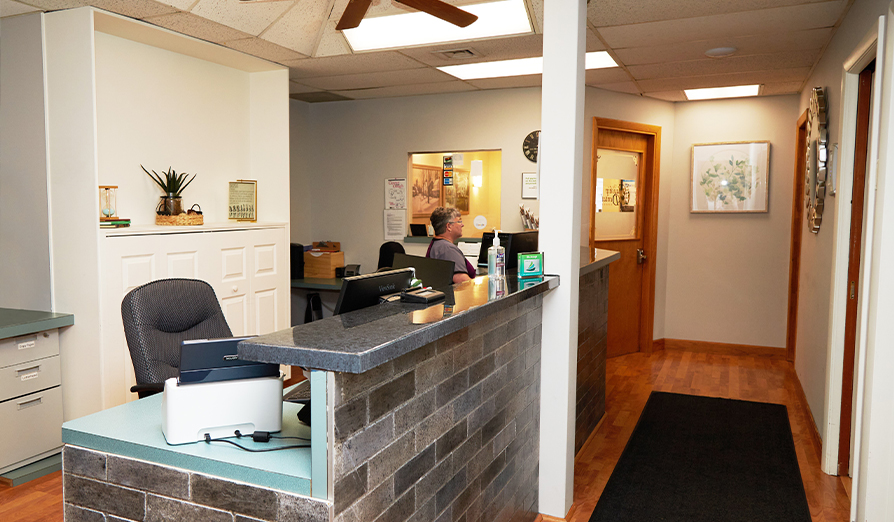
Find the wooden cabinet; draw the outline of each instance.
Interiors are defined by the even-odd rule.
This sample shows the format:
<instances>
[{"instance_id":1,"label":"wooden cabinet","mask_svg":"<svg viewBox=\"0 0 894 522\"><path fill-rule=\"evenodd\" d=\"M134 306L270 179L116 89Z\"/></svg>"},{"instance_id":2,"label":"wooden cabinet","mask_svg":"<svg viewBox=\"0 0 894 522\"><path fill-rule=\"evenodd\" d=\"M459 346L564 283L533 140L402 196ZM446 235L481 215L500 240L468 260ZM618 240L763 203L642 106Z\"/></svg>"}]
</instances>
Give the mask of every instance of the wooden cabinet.
<instances>
[{"instance_id":1,"label":"wooden cabinet","mask_svg":"<svg viewBox=\"0 0 894 522\"><path fill-rule=\"evenodd\" d=\"M203 279L213 287L234 336L263 334L289 327L289 288L288 243L285 225L234 225L228 228L190 230L180 227L169 232L156 230L143 232L117 231L108 233L101 242L101 263L103 267L101 307L102 311L102 349L104 402L109 406L136 399L128 390L135 380L124 332L120 309L122 299L130 290L153 280L168 278Z\"/></svg>"}]
</instances>

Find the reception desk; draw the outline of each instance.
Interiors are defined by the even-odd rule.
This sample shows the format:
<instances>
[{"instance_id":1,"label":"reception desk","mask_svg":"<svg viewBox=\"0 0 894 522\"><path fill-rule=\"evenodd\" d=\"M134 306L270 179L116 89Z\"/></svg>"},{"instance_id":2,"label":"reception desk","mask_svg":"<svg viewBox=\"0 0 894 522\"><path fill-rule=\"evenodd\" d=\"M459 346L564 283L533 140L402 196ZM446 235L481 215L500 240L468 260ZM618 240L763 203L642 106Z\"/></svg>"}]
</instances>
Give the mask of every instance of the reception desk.
<instances>
[{"instance_id":1,"label":"reception desk","mask_svg":"<svg viewBox=\"0 0 894 522\"><path fill-rule=\"evenodd\" d=\"M391 302L254 338L239 344L240 358L311 368L311 448L268 454L263 458L211 443L166 448L161 439L159 398L143 399L65 424L63 431L66 515L74 521L118 517L130 519L371 521L382 520L534 520L537 513L542 295L559 285L558 277L548 276L529 283L509 277L509 294L498 299L488 299L488 279L482 277L451 287L444 302L426 306ZM294 412L285 411L284 423Z\"/></svg>"}]
</instances>

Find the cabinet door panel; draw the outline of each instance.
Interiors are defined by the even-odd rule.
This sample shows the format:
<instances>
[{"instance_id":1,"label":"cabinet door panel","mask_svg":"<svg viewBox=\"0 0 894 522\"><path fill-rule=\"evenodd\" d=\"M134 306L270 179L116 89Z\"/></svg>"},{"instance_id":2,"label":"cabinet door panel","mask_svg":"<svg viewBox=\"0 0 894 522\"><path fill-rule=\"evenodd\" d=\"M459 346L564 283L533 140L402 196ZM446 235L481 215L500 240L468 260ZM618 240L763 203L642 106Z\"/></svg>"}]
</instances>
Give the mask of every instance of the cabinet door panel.
<instances>
[{"instance_id":1,"label":"cabinet door panel","mask_svg":"<svg viewBox=\"0 0 894 522\"><path fill-rule=\"evenodd\" d=\"M167 278L173 278L202 279L199 275L199 252L195 250L183 252L173 252L167 253Z\"/></svg>"}]
</instances>

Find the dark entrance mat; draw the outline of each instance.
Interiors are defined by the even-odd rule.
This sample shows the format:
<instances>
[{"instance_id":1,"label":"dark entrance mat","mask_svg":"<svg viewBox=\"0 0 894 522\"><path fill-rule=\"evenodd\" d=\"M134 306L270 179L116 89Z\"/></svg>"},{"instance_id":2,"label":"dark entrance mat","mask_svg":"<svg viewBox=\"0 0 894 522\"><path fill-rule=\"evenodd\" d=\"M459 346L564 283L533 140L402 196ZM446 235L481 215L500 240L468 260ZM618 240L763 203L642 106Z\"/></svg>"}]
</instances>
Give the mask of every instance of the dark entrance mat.
<instances>
[{"instance_id":1,"label":"dark entrance mat","mask_svg":"<svg viewBox=\"0 0 894 522\"><path fill-rule=\"evenodd\" d=\"M657 392L653 392L598 502L589 522L700 522L777 521L810 522L811 518L799 469L786 407L781 405Z\"/></svg>"}]
</instances>

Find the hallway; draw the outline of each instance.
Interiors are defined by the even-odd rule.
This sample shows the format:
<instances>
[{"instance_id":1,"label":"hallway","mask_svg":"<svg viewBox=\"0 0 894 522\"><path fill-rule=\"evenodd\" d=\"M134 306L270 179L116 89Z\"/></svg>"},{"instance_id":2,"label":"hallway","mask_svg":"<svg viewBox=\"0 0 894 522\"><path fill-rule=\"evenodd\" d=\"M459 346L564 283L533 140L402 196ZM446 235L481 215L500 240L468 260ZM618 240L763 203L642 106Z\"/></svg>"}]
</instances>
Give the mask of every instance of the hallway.
<instances>
[{"instance_id":1,"label":"hallway","mask_svg":"<svg viewBox=\"0 0 894 522\"><path fill-rule=\"evenodd\" d=\"M782 358L661 350L650 355L634 354L608 359L606 373L606 414L597 429L578 454L575 463L574 504L566 522L587 522L603 489L633 430L651 390L783 404L787 406L795 444L813 522L843 522L848 520L850 501L845 486L849 481L826 475L820 469L820 450L814 439L812 424L792 365ZM542 516L537 521L559 522L564 519Z\"/></svg>"}]
</instances>

